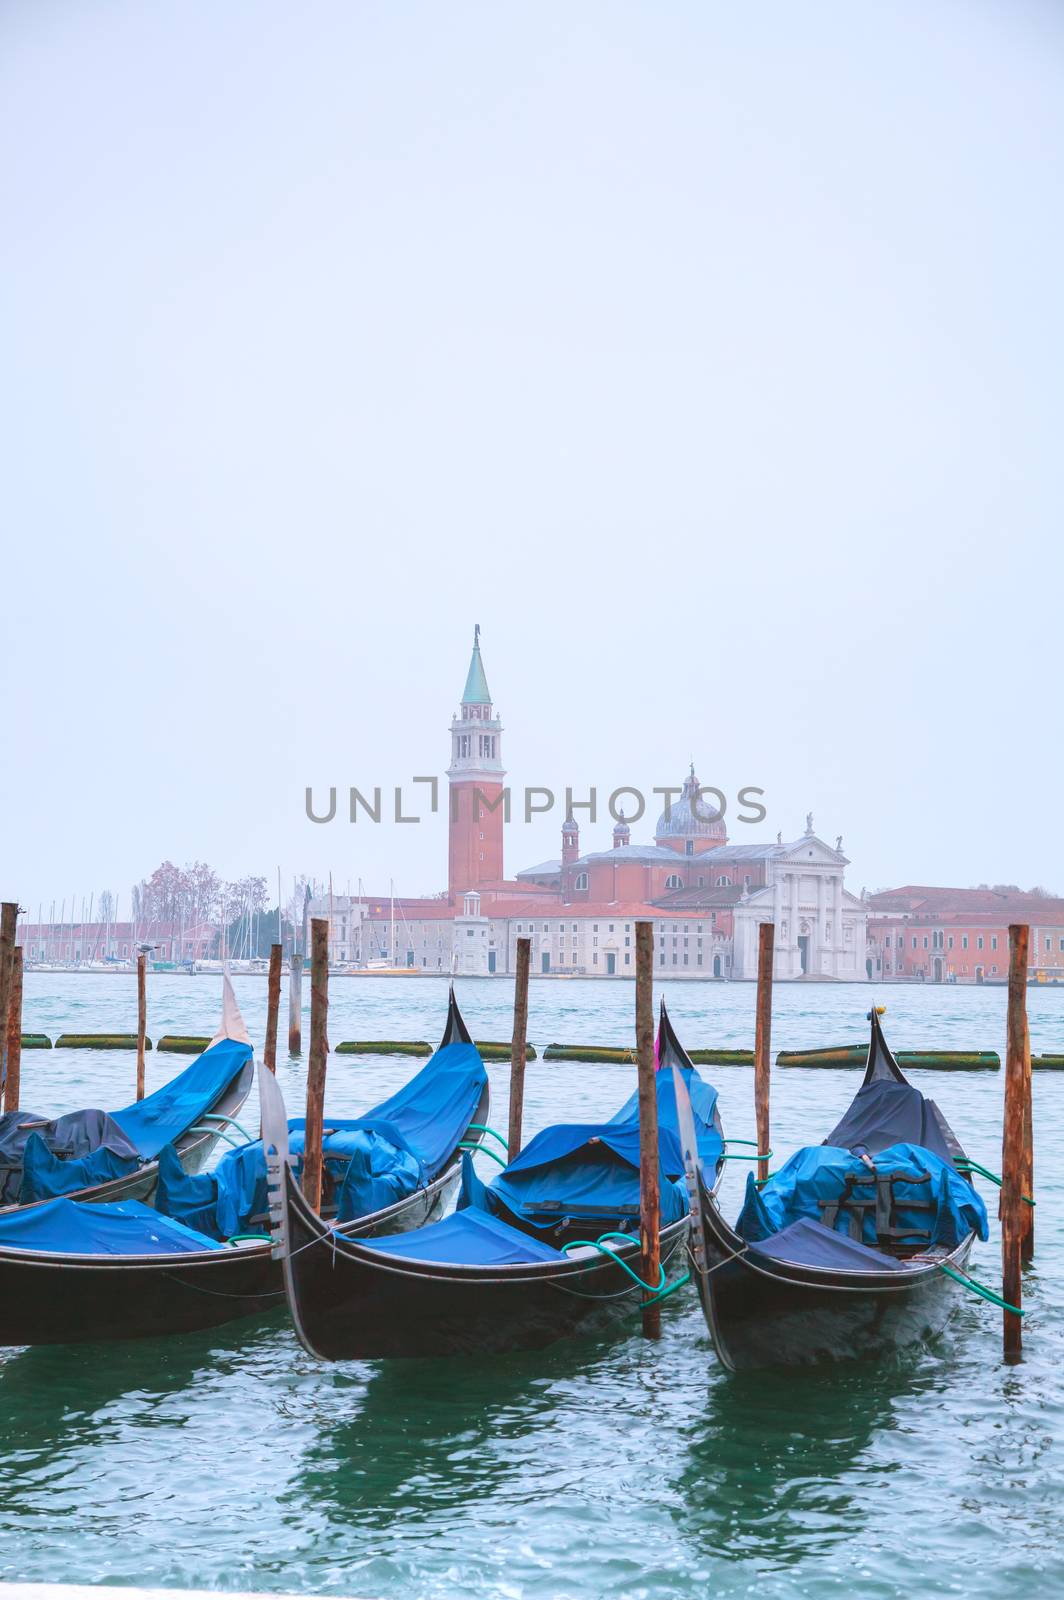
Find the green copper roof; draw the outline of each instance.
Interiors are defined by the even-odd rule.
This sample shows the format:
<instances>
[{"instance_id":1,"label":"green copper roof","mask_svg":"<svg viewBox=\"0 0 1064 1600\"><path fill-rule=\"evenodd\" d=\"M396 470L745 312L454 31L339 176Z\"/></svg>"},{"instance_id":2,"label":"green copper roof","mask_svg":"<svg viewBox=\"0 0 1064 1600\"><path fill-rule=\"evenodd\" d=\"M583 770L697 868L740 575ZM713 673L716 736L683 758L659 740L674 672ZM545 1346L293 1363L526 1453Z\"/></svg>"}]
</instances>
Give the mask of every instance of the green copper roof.
<instances>
[{"instance_id":1,"label":"green copper roof","mask_svg":"<svg viewBox=\"0 0 1064 1600\"><path fill-rule=\"evenodd\" d=\"M491 697L484 670L479 644L475 644L473 650L465 687L461 699L461 704L491 704Z\"/></svg>"}]
</instances>

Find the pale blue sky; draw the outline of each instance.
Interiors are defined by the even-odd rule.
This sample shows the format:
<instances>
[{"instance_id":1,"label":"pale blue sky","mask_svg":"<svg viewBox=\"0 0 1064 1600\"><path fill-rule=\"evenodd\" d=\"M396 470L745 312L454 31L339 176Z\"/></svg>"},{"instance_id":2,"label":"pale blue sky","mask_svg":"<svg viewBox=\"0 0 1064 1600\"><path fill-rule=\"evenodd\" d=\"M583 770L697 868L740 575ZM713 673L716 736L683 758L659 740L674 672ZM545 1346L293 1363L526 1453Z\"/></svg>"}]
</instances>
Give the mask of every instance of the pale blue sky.
<instances>
[{"instance_id":1,"label":"pale blue sky","mask_svg":"<svg viewBox=\"0 0 1064 1600\"><path fill-rule=\"evenodd\" d=\"M445 882L444 826L315 828L303 819L304 785L391 783L446 767L448 731L478 620L513 783L668 783L694 758L705 783L765 788L768 821L735 837L795 836L811 808L825 837L843 833L854 888L909 881L1046 883L1061 890L1061 410L1064 364L1064 12L1035 0L725 4L135 4L9 0L0 10L3 619L6 677L1 886L27 904L128 885L163 859L207 858L227 874L304 870L419 893ZM558 819L509 831L510 870L556 852Z\"/></svg>"}]
</instances>

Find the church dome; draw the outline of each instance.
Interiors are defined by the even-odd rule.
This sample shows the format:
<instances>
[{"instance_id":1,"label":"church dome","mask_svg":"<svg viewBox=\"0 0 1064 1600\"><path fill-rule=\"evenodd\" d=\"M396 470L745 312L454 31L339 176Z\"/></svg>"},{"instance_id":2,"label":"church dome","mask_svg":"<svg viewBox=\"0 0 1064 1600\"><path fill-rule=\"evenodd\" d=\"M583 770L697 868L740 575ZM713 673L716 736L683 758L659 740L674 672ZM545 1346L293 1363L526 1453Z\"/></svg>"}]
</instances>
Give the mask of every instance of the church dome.
<instances>
[{"instance_id":1,"label":"church dome","mask_svg":"<svg viewBox=\"0 0 1064 1600\"><path fill-rule=\"evenodd\" d=\"M681 796L658 818L654 838L659 842L667 842L679 839L693 839L710 840L723 843L728 839L724 817L717 814L717 807L699 797L700 783L692 766L690 774L684 783Z\"/></svg>"}]
</instances>

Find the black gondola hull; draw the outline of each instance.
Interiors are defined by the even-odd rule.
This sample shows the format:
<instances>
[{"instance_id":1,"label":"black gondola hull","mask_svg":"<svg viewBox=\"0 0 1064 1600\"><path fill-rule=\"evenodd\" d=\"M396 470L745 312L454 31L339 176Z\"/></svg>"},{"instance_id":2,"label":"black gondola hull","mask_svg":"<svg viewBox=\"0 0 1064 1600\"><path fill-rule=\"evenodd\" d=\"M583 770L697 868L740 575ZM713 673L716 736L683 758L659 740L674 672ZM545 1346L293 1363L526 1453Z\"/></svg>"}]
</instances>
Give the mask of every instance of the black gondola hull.
<instances>
[{"instance_id":1,"label":"black gondola hull","mask_svg":"<svg viewBox=\"0 0 1064 1600\"><path fill-rule=\"evenodd\" d=\"M734 1371L882 1358L899 1350L927 1342L941 1334L956 1304L955 1290L937 1262L912 1272L852 1273L794 1266L749 1256L745 1242L724 1221L715 1200L704 1191L702 1209L706 1278L694 1275L713 1342L722 1364ZM971 1235L943 1261L963 1271L973 1242Z\"/></svg>"},{"instance_id":2,"label":"black gondola hull","mask_svg":"<svg viewBox=\"0 0 1064 1600\"><path fill-rule=\"evenodd\" d=\"M243 1318L262 1315L284 1304L284 1286L281 1265L273 1260L269 1242L167 1257L80 1257L0 1248L0 1345L11 1346L128 1340L206 1330ZM460 1161L455 1159L436 1182L375 1216L345 1225L367 1236L404 1232L432 1221L442 1212L460 1180Z\"/></svg>"},{"instance_id":3,"label":"black gondola hull","mask_svg":"<svg viewBox=\"0 0 1064 1600\"><path fill-rule=\"evenodd\" d=\"M429 1263L384 1255L332 1234L307 1207L292 1178L286 1170L289 1253L285 1264L290 1306L300 1339L311 1353L328 1360L467 1355L539 1350L572 1335L600 1332L619 1322L631 1322L640 1305L641 1291L621 1266L602 1255L574 1262L526 1264L491 1268ZM687 1217L662 1231L661 1254L663 1265L681 1248L687 1232ZM638 1272L638 1247L626 1252L627 1263Z\"/></svg>"}]
</instances>

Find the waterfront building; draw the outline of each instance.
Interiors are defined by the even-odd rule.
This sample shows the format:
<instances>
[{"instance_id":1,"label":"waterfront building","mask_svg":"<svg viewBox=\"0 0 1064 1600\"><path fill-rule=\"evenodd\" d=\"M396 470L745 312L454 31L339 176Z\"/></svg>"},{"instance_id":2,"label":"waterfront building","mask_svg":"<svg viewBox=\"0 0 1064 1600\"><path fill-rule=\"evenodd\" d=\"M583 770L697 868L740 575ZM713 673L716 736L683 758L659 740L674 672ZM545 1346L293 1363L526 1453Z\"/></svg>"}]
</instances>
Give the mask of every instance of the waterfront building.
<instances>
[{"instance_id":1,"label":"waterfront building","mask_svg":"<svg viewBox=\"0 0 1064 1600\"><path fill-rule=\"evenodd\" d=\"M560 856L504 877L505 772L502 763L502 725L490 696L477 629L465 685L450 730L447 889L434 898L318 896L311 914L331 917L330 952L335 963L470 975L512 974L518 937L532 938L533 971L543 974L621 977L634 975L634 924L639 919L653 922L657 970L671 978L754 978L756 974L759 924L775 922L775 974L780 978L865 979L867 907L844 887L847 861L838 839L833 847L816 835L811 814L801 835L789 841L733 845L691 766L677 797L658 817L652 843L633 843L631 825L622 817L613 827L610 848L582 853L579 825L570 811L562 823Z\"/></svg>"},{"instance_id":2,"label":"waterfront building","mask_svg":"<svg viewBox=\"0 0 1064 1600\"><path fill-rule=\"evenodd\" d=\"M910 885L867 895L868 925L867 969L869 978L956 983L1004 982L1007 978L1009 959L1008 927L1012 923L1027 923L1030 929L1029 977L1034 982L1064 983L1064 899L1010 888L967 889Z\"/></svg>"},{"instance_id":3,"label":"waterfront building","mask_svg":"<svg viewBox=\"0 0 1064 1600\"><path fill-rule=\"evenodd\" d=\"M186 927L179 924L144 920L138 922L97 920L29 921L20 918L17 927L17 943L23 948L23 960L28 965L80 966L96 963L120 963L134 960L141 949L149 949L153 960L161 962L184 962L208 959L215 953L219 930L206 922Z\"/></svg>"}]
</instances>

